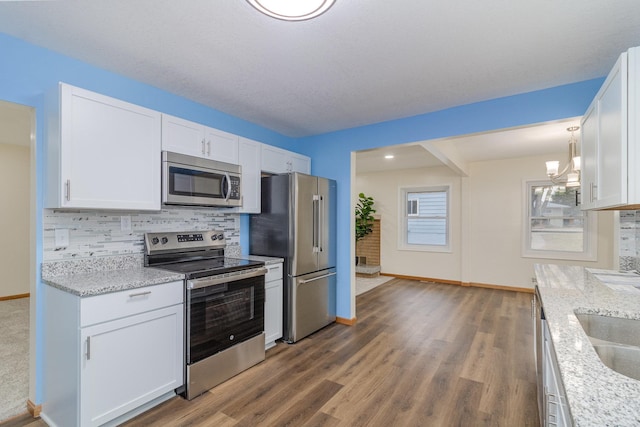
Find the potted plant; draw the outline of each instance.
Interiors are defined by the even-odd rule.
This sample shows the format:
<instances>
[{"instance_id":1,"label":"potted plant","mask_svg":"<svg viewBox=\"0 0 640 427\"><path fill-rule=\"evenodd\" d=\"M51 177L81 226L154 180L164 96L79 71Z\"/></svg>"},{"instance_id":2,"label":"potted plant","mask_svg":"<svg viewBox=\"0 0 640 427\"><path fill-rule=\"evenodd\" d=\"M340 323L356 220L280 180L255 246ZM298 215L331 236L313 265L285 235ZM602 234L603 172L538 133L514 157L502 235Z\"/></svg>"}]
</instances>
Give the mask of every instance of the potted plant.
<instances>
[{"instance_id":1,"label":"potted plant","mask_svg":"<svg viewBox=\"0 0 640 427\"><path fill-rule=\"evenodd\" d=\"M355 223L355 230L356 242L357 242L373 231L374 219L373 215L371 215L377 211L373 208L374 200L371 196L367 196L363 193L359 193L359 199L355 211L356 220ZM356 255L356 265L358 265L358 258Z\"/></svg>"}]
</instances>

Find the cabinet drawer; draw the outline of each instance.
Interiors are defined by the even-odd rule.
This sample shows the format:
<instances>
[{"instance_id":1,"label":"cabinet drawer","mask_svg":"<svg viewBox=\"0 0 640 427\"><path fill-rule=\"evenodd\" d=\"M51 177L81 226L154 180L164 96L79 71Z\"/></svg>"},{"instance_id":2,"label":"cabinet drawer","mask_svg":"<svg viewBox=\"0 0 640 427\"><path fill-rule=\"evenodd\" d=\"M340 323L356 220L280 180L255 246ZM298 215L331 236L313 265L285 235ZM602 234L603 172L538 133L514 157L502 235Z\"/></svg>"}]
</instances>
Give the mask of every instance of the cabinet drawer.
<instances>
[{"instance_id":1,"label":"cabinet drawer","mask_svg":"<svg viewBox=\"0 0 640 427\"><path fill-rule=\"evenodd\" d=\"M281 263L276 264L272 265L268 265L264 266L268 269L268 271L265 277L265 283L267 283L271 281L282 279L283 275L283 268Z\"/></svg>"},{"instance_id":2,"label":"cabinet drawer","mask_svg":"<svg viewBox=\"0 0 640 427\"><path fill-rule=\"evenodd\" d=\"M84 298L80 302L80 326L82 327L133 315L160 308L183 303L184 295L184 285L182 281L177 281L164 284L155 285Z\"/></svg>"}]
</instances>

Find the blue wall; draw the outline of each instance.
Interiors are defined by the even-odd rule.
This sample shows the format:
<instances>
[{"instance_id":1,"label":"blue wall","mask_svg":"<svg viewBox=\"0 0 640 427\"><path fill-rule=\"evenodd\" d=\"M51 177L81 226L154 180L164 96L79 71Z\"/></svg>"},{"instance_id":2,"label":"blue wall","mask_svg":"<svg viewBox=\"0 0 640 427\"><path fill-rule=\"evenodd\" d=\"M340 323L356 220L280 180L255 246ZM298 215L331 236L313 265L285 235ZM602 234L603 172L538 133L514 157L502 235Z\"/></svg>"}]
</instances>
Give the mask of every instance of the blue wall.
<instances>
[{"instance_id":1,"label":"blue wall","mask_svg":"<svg viewBox=\"0 0 640 427\"><path fill-rule=\"evenodd\" d=\"M202 105L159 89L92 66L0 33L0 99L33 107L36 112L36 159L37 175L36 214L36 293L35 297L36 311L36 348L31 350L36 353L36 389L34 399L36 404L41 403L42 395L41 383L42 375L42 304L38 297L41 287L40 265L42 261L42 220L44 177L44 164L43 151L44 143L42 139L44 118L43 112L44 94L54 88L61 81L149 108L198 122L239 135L288 149L294 149L297 140L279 134L249 122L212 109Z\"/></svg>"},{"instance_id":2,"label":"blue wall","mask_svg":"<svg viewBox=\"0 0 640 427\"><path fill-rule=\"evenodd\" d=\"M350 160L351 152L365 149L459 135L537 123L583 115L602 83L602 78L563 86L461 106L432 113L356 128L301 139L298 150L312 158L313 174L338 180L338 279L337 312L339 317L352 318L350 303L350 271L353 258L350 253L350 246L353 233L350 228L351 208L351 181Z\"/></svg>"},{"instance_id":3,"label":"blue wall","mask_svg":"<svg viewBox=\"0 0 640 427\"><path fill-rule=\"evenodd\" d=\"M37 194L37 292L41 288L39 266L42 260L42 240L43 174L42 141L44 117L42 110L44 93L61 81L163 112L182 117L246 137L306 154L312 157L312 173L338 180L338 316L352 319L349 275L352 262L349 243L352 239L350 197L350 156L352 151L528 124L582 115L603 81L598 79L520 95L482 102L418 116L296 140L159 89L89 65L0 33L0 99L35 107L36 113L38 187ZM41 363L37 363L35 403L41 403L42 391L39 384L42 377ZM42 337L37 335L36 357L40 361L42 353ZM36 296L38 326L42 321L42 307ZM241 230L247 230L248 222L246 215L241 215ZM246 250L247 238L245 232L240 242Z\"/></svg>"}]
</instances>

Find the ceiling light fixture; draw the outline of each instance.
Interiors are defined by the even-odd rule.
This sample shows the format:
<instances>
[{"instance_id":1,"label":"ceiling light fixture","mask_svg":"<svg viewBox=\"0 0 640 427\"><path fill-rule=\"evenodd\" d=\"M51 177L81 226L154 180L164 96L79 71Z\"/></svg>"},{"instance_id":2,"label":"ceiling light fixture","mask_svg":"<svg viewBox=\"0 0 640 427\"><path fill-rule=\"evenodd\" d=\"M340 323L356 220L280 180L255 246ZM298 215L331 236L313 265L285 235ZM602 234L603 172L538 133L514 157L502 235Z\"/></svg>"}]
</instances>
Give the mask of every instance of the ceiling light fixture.
<instances>
[{"instance_id":1,"label":"ceiling light fixture","mask_svg":"<svg viewBox=\"0 0 640 427\"><path fill-rule=\"evenodd\" d=\"M569 140L569 155L567 164L561 172L558 172L559 168L559 161L547 161L546 164L548 178L555 184L564 184L568 187L576 187L580 186L580 176L581 162L580 156L577 155L577 141L574 136L575 131L579 130L579 126L572 126L566 129L571 132L571 136Z\"/></svg>"},{"instance_id":2,"label":"ceiling light fixture","mask_svg":"<svg viewBox=\"0 0 640 427\"><path fill-rule=\"evenodd\" d=\"M326 12L335 2L335 0L247 0L249 4L259 11L274 18L289 21L300 21L314 18Z\"/></svg>"},{"instance_id":3,"label":"ceiling light fixture","mask_svg":"<svg viewBox=\"0 0 640 427\"><path fill-rule=\"evenodd\" d=\"M385 155L384 158L387 159L393 159L394 157L394 155L388 154L390 155Z\"/></svg>"}]
</instances>

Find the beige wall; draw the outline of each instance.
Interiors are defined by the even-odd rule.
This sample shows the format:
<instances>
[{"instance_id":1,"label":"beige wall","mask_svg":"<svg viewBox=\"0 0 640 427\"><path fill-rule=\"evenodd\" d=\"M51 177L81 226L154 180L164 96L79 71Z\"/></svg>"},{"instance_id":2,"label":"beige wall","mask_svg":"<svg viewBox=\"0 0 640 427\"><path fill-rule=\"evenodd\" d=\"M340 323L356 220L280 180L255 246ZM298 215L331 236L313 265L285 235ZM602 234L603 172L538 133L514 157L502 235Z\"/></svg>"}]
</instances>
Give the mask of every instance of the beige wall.
<instances>
[{"instance_id":1,"label":"beige wall","mask_svg":"<svg viewBox=\"0 0 640 427\"><path fill-rule=\"evenodd\" d=\"M525 203L523 192L523 180L546 179L544 161L553 158L563 159L567 153L560 153L555 156L544 156L470 163L469 168L469 177L459 178L445 167L376 173L357 174L353 193L363 192L376 200L375 207L382 220L381 253L381 269L384 273L513 287L532 287L533 263L550 263L593 266L603 268L613 268L614 213L610 212L598 212L598 262L562 261L522 257L522 232ZM398 191L401 186L419 186L438 185L452 183L451 203L452 239L452 253L417 252L398 250Z\"/></svg>"},{"instance_id":2,"label":"beige wall","mask_svg":"<svg viewBox=\"0 0 640 427\"><path fill-rule=\"evenodd\" d=\"M30 216L29 210L30 202L30 148L22 146L7 144L0 144L0 196L2 200L0 215L0 266L1 277L0 282L0 297L30 293L29 276L29 254L30 232L29 226Z\"/></svg>"},{"instance_id":3,"label":"beige wall","mask_svg":"<svg viewBox=\"0 0 640 427\"><path fill-rule=\"evenodd\" d=\"M525 258L521 256L523 219L525 212L525 196L523 192L523 181L527 180L546 179L544 162L552 158L563 159L567 153L560 153L554 156L549 155L516 159L479 162L470 164L469 172L468 211L469 231L467 238L468 256L466 260L468 267L469 282L521 287L532 287L533 267L534 263L546 263L589 266L604 268L613 268L614 213L610 212L598 212L598 262L565 261L550 259Z\"/></svg>"},{"instance_id":4,"label":"beige wall","mask_svg":"<svg viewBox=\"0 0 640 427\"><path fill-rule=\"evenodd\" d=\"M381 271L385 273L412 276L453 280L460 280L461 268L461 249L460 245L461 233L460 203L461 179L445 167L424 169L412 169L401 171L361 174L356 175L354 191L356 195L361 192L374 198L376 212L381 218ZM402 250L398 250L399 189L403 187L435 186L451 184L451 253L422 252Z\"/></svg>"}]
</instances>

